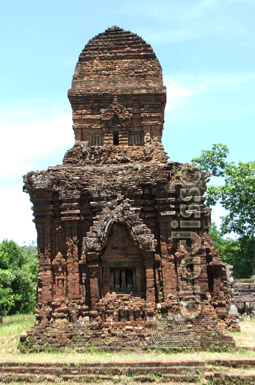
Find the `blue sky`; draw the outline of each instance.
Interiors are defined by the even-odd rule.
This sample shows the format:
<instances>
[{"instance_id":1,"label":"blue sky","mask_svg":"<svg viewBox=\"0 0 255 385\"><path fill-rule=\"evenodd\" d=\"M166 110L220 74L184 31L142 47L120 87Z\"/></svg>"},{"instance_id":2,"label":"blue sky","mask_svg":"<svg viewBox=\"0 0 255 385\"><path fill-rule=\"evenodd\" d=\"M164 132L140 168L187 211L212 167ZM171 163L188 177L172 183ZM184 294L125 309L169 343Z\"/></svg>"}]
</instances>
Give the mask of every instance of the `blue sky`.
<instances>
[{"instance_id":1,"label":"blue sky","mask_svg":"<svg viewBox=\"0 0 255 385\"><path fill-rule=\"evenodd\" d=\"M151 44L162 66L168 101L166 109L163 143L172 160L187 162L200 154L202 149L210 149L213 143L222 142L230 148L229 160L240 161L254 160L255 84L255 0L160 0L156 2L151 0L121 1L53 0L14 0L0 3L0 146L0 196L1 202L0 241L4 238L13 239L20 244L36 240L36 234L32 220L31 204L28 195L22 192L22 175L31 170L40 170L61 163L65 151L73 145L71 110L66 92L70 88L74 68L80 53L89 39L113 25L135 32ZM221 209L217 208L213 213L213 219L218 222Z\"/></svg>"}]
</instances>

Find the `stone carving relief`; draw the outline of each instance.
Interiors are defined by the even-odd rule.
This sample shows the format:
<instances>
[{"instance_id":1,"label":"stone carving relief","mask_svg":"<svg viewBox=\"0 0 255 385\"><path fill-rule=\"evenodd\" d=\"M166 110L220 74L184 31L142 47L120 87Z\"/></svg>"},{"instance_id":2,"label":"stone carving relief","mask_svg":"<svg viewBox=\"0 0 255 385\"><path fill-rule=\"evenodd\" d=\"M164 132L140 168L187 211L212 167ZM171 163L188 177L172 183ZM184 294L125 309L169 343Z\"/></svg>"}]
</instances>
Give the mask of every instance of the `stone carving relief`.
<instances>
[{"instance_id":1,"label":"stone carving relief","mask_svg":"<svg viewBox=\"0 0 255 385\"><path fill-rule=\"evenodd\" d=\"M117 101L117 97L115 94L114 98L113 103L102 112L101 117L101 121L102 121L105 128L109 128L112 127L120 129L125 129L129 127L130 126L133 113L131 112L124 106Z\"/></svg>"},{"instance_id":2,"label":"stone carving relief","mask_svg":"<svg viewBox=\"0 0 255 385\"><path fill-rule=\"evenodd\" d=\"M66 261L63 256L59 251L52 263L53 270L53 274L55 285L54 284L55 288L56 295L60 296L58 297L66 296Z\"/></svg>"},{"instance_id":3,"label":"stone carving relief","mask_svg":"<svg viewBox=\"0 0 255 385\"><path fill-rule=\"evenodd\" d=\"M110 229L113 223L122 223L126 224L131 236L140 249L147 251L155 251L156 240L148 228L140 218L138 213L131 206L128 199L126 199L121 202L112 202L111 207L108 205L96 219L95 224L89 231L84 239L85 245L85 250L90 251L101 251L106 244Z\"/></svg>"}]
</instances>

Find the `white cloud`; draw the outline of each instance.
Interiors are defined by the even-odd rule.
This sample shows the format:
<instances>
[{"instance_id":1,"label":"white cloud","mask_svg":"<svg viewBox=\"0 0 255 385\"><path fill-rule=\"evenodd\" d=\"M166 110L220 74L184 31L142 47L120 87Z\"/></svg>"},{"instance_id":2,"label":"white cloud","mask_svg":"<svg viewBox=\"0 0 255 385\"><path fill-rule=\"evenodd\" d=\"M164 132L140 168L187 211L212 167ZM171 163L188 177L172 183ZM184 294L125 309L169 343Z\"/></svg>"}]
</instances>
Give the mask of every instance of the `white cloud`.
<instances>
[{"instance_id":1,"label":"white cloud","mask_svg":"<svg viewBox=\"0 0 255 385\"><path fill-rule=\"evenodd\" d=\"M172 110L183 105L187 102L189 98L196 94L198 91L195 87L190 84L186 82L173 77L165 77L164 80L164 84L166 85L167 89L167 111Z\"/></svg>"},{"instance_id":2,"label":"white cloud","mask_svg":"<svg viewBox=\"0 0 255 385\"><path fill-rule=\"evenodd\" d=\"M33 158L43 156L49 152L60 147L65 146L71 147L74 141L73 136L71 116L70 112L61 111L58 109L39 109L32 106L29 108L20 106L11 110L0 106L0 141L1 145L0 158L1 167L0 172L0 177L9 177L21 175L35 166Z\"/></svg>"},{"instance_id":3,"label":"white cloud","mask_svg":"<svg viewBox=\"0 0 255 385\"><path fill-rule=\"evenodd\" d=\"M21 245L25 242L27 244L31 243L31 241L36 241L36 235L35 226L31 219L33 219L32 215L31 204L28 194L23 193L22 188L22 183L18 186L10 187L6 186L6 187L0 189L1 212L0 231L0 243L4 239L11 239Z\"/></svg>"},{"instance_id":4,"label":"white cloud","mask_svg":"<svg viewBox=\"0 0 255 385\"><path fill-rule=\"evenodd\" d=\"M232 86L232 85L250 83L255 81L255 72L246 72L242 73L211 73L195 75L191 74L176 74L172 76L164 75L164 83L167 88L167 103L166 112L180 107L186 104L191 102L192 98L207 91L212 90L220 89L222 87L226 88Z\"/></svg>"},{"instance_id":5,"label":"white cloud","mask_svg":"<svg viewBox=\"0 0 255 385\"><path fill-rule=\"evenodd\" d=\"M228 214L228 211L223 208L218 202L216 205L212 207L211 217L211 221L216 223L218 229L220 230L221 222L223 221L220 219ZM225 235L224 234L224 238L227 238L238 239L238 236L233 232L232 232Z\"/></svg>"},{"instance_id":6,"label":"white cloud","mask_svg":"<svg viewBox=\"0 0 255 385\"><path fill-rule=\"evenodd\" d=\"M28 244L32 241L36 240L36 234L35 227L32 221L31 203L28 194L23 193L22 188L22 175L31 170L35 170L40 169L41 160L63 147L71 148L74 143L71 116L70 112L61 107L56 107L51 109L43 107L38 107L38 103L30 102L28 103L18 103L12 105L12 109L2 105L0 107L0 168L0 192L1 210L0 233L0 243L3 238L12 239L20 244L24 242ZM51 164L51 159L46 159L46 167Z\"/></svg>"},{"instance_id":7,"label":"white cloud","mask_svg":"<svg viewBox=\"0 0 255 385\"><path fill-rule=\"evenodd\" d=\"M212 222L215 222L219 230L221 223L221 217L225 217L228 212L219 204L216 204L216 205L212 207L212 212L211 216Z\"/></svg>"}]
</instances>

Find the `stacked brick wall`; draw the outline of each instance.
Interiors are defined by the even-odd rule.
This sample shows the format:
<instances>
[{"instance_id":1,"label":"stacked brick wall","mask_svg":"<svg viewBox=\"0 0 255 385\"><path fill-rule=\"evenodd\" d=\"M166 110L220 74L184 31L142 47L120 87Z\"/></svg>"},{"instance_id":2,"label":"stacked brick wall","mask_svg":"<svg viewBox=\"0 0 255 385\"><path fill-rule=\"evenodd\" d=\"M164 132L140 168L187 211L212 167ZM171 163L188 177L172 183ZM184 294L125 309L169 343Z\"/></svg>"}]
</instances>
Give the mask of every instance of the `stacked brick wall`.
<instances>
[{"instance_id":1,"label":"stacked brick wall","mask_svg":"<svg viewBox=\"0 0 255 385\"><path fill-rule=\"evenodd\" d=\"M28 333L29 338L23 338L24 345L40 350L49 344L57 348L68 345L79 347L93 344L100 347L115 348L145 349L153 346L153 329L157 317L168 314L181 319L186 328L184 334L189 341L189 331L203 349L216 342L222 345L233 344L233 340L222 333L220 326L229 327L235 318L229 315L229 299L225 264L219 259L208 234L210 223L210 210L204 206L204 195L208 175L190 166L169 161L161 142L164 118L165 92L160 65L151 47L136 35L114 27L92 39L82 52L75 70L72 87L68 94L73 110L75 145L65 155L63 164L40 172L30 172L24 177L25 191L29 193L32 202L38 235L39 265L38 300L35 329Z\"/></svg>"}]
</instances>

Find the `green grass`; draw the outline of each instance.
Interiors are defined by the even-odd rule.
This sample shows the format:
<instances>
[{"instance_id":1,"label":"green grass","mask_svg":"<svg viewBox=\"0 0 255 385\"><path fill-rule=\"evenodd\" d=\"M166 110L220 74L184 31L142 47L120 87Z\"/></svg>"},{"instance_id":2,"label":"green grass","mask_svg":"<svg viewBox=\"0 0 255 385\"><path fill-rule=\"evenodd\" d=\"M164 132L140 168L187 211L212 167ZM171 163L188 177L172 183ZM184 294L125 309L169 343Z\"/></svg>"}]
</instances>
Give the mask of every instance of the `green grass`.
<instances>
[{"instance_id":1,"label":"green grass","mask_svg":"<svg viewBox=\"0 0 255 385\"><path fill-rule=\"evenodd\" d=\"M119 352L104 352L92 351L85 353L78 353L69 349L65 352L53 353L48 352L21 354L17 348L20 334L24 333L34 325L34 315L16 315L15 316L5 317L3 324L0 324L0 362L7 361L32 362L63 362L67 364L74 362L77 364L87 362L111 362L115 365L117 362L138 361L174 361L197 360L204 361L218 359L240 359L251 358L255 359L255 351L242 349L236 352L203 352L199 351L195 352L184 352L180 353L156 351L151 351L139 353L118 351ZM240 324L241 328L241 332L229 332L234 338L239 346L255 347L255 322L247 318ZM235 374L239 375L246 374L254 374L254 368L236 369L225 367L219 367L221 374ZM121 383L124 385L137 385L132 376L126 376L126 378L122 378ZM115 380L113 378L113 382L103 381L96 381L95 384L113 385ZM77 383L59 381L58 384L78 385L82 385ZM155 378L160 384L160 377L155 373ZM28 383L19 381L19 385L24 385ZM201 376L201 381L196 383L204 384ZM16 385L18 382L12 382L11 385ZM212 382L207 382L208 385L214 383ZM51 381L46 384L51 385Z\"/></svg>"},{"instance_id":2,"label":"green grass","mask_svg":"<svg viewBox=\"0 0 255 385\"><path fill-rule=\"evenodd\" d=\"M48 352L21 354L17 348L20 334L25 332L33 326L34 322L34 315L14 315L16 316L5 317L3 324L0 324L0 361L9 361L40 362L64 362L68 363L73 362L79 363L84 362L100 362L104 361L111 362L140 361L150 361L155 360L164 361L169 360L173 361L182 360L201 360L251 358L255 358L255 351L251 351L242 349L236 352L204 352L200 351L194 352L182 352L178 353L174 352L152 351L139 353L118 351L119 352L104 352L92 351L85 353L80 353L67 349L66 352ZM255 322L248 319L240 323L242 332L230 333L235 338L238 345L245 346L255 347Z\"/></svg>"},{"instance_id":3,"label":"green grass","mask_svg":"<svg viewBox=\"0 0 255 385\"><path fill-rule=\"evenodd\" d=\"M244 321L240 322L241 332L241 333L228 332L234 338L236 343L238 346L253 347L255 348L255 321L250 319L249 317L244 317Z\"/></svg>"},{"instance_id":4,"label":"green grass","mask_svg":"<svg viewBox=\"0 0 255 385\"><path fill-rule=\"evenodd\" d=\"M2 324L0 324L0 356L2 357L6 354L19 354L17 347L19 340L19 336L33 326L34 322L34 315L27 315L19 314L21 315L5 316Z\"/></svg>"}]
</instances>

